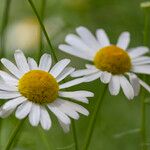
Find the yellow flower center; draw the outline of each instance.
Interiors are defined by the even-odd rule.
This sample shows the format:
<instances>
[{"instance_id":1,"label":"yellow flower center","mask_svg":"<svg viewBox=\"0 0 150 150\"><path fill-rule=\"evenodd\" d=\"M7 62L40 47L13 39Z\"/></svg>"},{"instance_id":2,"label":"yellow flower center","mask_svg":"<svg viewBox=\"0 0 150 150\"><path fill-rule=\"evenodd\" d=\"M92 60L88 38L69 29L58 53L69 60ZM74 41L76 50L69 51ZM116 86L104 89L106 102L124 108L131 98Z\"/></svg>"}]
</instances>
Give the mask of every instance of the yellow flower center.
<instances>
[{"instance_id":1,"label":"yellow flower center","mask_svg":"<svg viewBox=\"0 0 150 150\"><path fill-rule=\"evenodd\" d=\"M97 68L103 71L105 71L109 72L113 74L122 74L129 71L131 68L131 60L127 52L120 48L116 46L112 45L113 46L108 46L101 49L97 52L94 59L94 63Z\"/></svg>"},{"instance_id":2,"label":"yellow flower center","mask_svg":"<svg viewBox=\"0 0 150 150\"><path fill-rule=\"evenodd\" d=\"M46 103L50 103L54 101L57 98L58 94L59 86L56 80L52 75L47 72L39 70L32 70L23 75L23 76L19 81L19 83L18 88L21 94L29 100L35 103L43 104Z\"/></svg>"}]
</instances>

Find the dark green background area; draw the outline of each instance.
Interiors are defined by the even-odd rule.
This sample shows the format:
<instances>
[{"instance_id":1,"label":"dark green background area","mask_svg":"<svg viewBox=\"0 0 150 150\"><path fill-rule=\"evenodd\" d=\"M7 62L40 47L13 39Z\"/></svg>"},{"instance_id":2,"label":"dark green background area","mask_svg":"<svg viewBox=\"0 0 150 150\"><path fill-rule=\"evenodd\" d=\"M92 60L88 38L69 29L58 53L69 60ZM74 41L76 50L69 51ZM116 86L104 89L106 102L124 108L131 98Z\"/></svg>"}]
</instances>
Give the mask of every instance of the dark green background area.
<instances>
[{"instance_id":1,"label":"dark green background area","mask_svg":"<svg viewBox=\"0 0 150 150\"><path fill-rule=\"evenodd\" d=\"M84 64L88 62L79 58L77 58L61 52L57 48L59 44L64 42L65 35L74 31L76 27L82 25L87 27L94 33L97 28L104 28L107 32L111 40L111 42L115 44L120 33L124 31L129 31L131 34L131 41L130 46L132 47L143 45L144 16L144 12L140 7L141 0L65 0L47 0L45 15L45 18L52 17L60 17L64 22L64 26L51 40L60 59L66 57L72 60L72 65L78 69L80 68L84 68ZM141 140L140 132L139 132L141 121L140 122L141 112L141 95L131 101L127 100L122 93L115 97L110 95L108 90L100 110L97 115L97 119L93 136L89 149L90 150L140 150L141 148L140 144ZM14 150L74 150L74 144L72 138L72 132L65 134L60 127L55 117L51 113L51 117L53 121L52 127L48 132L42 131L41 127L33 127L26 121L18 139L14 144ZM27 0L12 0L9 18L9 23L13 23L21 18L35 16ZM92 113L100 94L102 94L103 84L98 80L90 83L85 83L81 85L70 88L73 90L78 90L83 89L91 91L95 93L95 97L90 99L89 105L83 105ZM3 148L6 143L11 132L19 121L13 115L5 119L3 119L1 133L1 147ZM76 122L79 146L81 149L85 139L86 132L91 115L88 117L81 116L79 120ZM146 105L147 115L147 142L150 143L150 106ZM5 0L0 0L0 23L1 24ZM39 10L41 5L41 0L35 0L37 9ZM150 25L148 31L148 39L147 46L150 46ZM47 44L45 44L43 49L49 49ZM150 98L150 94L146 92L146 98ZM147 81L150 85L150 77L147 77ZM26 53L27 55L31 55L31 53ZM10 55L12 59L12 54L10 54Z\"/></svg>"}]
</instances>

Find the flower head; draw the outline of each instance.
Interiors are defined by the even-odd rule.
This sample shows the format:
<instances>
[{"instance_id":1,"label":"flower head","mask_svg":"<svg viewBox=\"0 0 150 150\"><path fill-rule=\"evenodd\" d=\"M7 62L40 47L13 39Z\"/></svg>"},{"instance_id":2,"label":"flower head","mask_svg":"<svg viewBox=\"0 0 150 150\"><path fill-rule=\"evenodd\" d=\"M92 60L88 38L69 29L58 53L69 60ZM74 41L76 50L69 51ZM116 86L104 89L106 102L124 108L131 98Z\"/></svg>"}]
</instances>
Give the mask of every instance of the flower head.
<instances>
[{"instance_id":1,"label":"flower head","mask_svg":"<svg viewBox=\"0 0 150 150\"><path fill-rule=\"evenodd\" d=\"M47 131L51 126L51 121L50 116L47 109L54 113L64 130L67 131L69 130L70 120L69 116L74 119L79 119L79 113L85 115L89 115L88 111L83 107L79 105L65 99L65 98L74 99L72 100L88 103L87 97L92 97L93 93L84 90L80 91L66 91L64 89L78 84L84 82L84 78L73 79L73 80L63 83L60 82L64 79L74 71L74 68L66 66L70 63L70 59L64 59L56 63L52 68L52 60L50 54L43 54L40 61L38 66L36 62L33 58L26 59L22 51L16 50L15 54L14 54L16 65L4 58L1 61L5 67L9 70L11 74L9 74L3 71L0 71L0 75L3 79L0 85L0 99L9 99L0 109L0 116L3 118L9 116L12 112L16 110L15 115L18 119L22 119L28 116L30 121L31 125L36 126L40 123L43 128Z\"/></svg>"},{"instance_id":2,"label":"flower head","mask_svg":"<svg viewBox=\"0 0 150 150\"><path fill-rule=\"evenodd\" d=\"M130 49L128 47L130 40L130 34L127 32L123 32L119 37L116 45L110 43L108 37L103 29L98 29L96 32L96 39L94 36L87 28L83 27L77 27L76 31L78 35L72 34L67 35L65 40L68 44L60 44L59 49L63 51L73 55L90 61L93 64L87 64L85 69L76 71L71 74L72 77L79 77L84 76L87 82L93 81L98 78L104 83L109 85L109 90L112 95L117 95L121 88L128 99L132 99L139 94L140 88L140 83L144 87L150 92L150 88L147 84L142 81L137 77L136 73L145 74L150 74L150 57L144 55L150 51L147 47L142 46ZM129 76L129 80L127 79Z\"/></svg>"}]
</instances>

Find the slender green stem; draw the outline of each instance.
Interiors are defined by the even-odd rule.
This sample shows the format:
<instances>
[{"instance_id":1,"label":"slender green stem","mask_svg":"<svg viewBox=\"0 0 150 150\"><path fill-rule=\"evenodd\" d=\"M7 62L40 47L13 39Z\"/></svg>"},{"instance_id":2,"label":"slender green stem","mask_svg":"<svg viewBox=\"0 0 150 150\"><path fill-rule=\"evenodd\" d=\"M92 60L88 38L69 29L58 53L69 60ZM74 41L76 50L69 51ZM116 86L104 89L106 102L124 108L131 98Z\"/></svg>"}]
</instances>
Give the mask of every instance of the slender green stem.
<instances>
[{"instance_id":1,"label":"slender green stem","mask_svg":"<svg viewBox=\"0 0 150 150\"><path fill-rule=\"evenodd\" d=\"M1 49L0 58L1 58L5 56L5 33L6 31L5 30L7 26L8 22L10 8L11 2L11 0L6 0L4 11L2 23L1 36Z\"/></svg>"},{"instance_id":2,"label":"slender green stem","mask_svg":"<svg viewBox=\"0 0 150 150\"><path fill-rule=\"evenodd\" d=\"M77 136L76 132L77 134L76 129L75 122L72 118L72 127L73 137L75 144L75 150L78 150L78 144Z\"/></svg>"},{"instance_id":3,"label":"slender green stem","mask_svg":"<svg viewBox=\"0 0 150 150\"><path fill-rule=\"evenodd\" d=\"M40 12L41 16L41 20L43 23L45 11L46 4L46 0L42 0L41 3L41 8ZM38 58L39 60L42 54L43 44L42 31L40 28L40 37L39 50Z\"/></svg>"},{"instance_id":4,"label":"slender green stem","mask_svg":"<svg viewBox=\"0 0 150 150\"><path fill-rule=\"evenodd\" d=\"M145 92L146 91L142 90L141 99L141 150L147 150L146 139L146 109L145 96ZM143 44L146 46L148 42L148 27L149 25L148 16L149 18L148 13L146 9L145 10L144 14L145 13L144 29ZM144 80L146 80L146 76L144 74L143 79Z\"/></svg>"},{"instance_id":5,"label":"slender green stem","mask_svg":"<svg viewBox=\"0 0 150 150\"><path fill-rule=\"evenodd\" d=\"M16 126L11 135L6 146L5 150L10 150L11 147L19 132L23 126L23 124L25 120L24 118L23 120L19 121L19 122Z\"/></svg>"},{"instance_id":6,"label":"slender green stem","mask_svg":"<svg viewBox=\"0 0 150 150\"><path fill-rule=\"evenodd\" d=\"M51 42L45 28L40 16L38 13L36 8L33 2L31 1L33 0L28 0L28 1L32 8L39 22L43 32L48 43L50 49L52 53L53 57L56 63L57 61L58 63L57 55L56 57L55 51L52 46Z\"/></svg>"},{"instance_id":7,"label":"slender green stem","mask_svg":"<svg viewBox=\"0 0 150 150\"><path fill-rule=\"evenodd\" d=\"M100 95L98 99L94 110L92 115L90 119L90 122L88 128L86 137L85 142L83 146L83 150L87 150L90 144L90 143L94 129L94 127L98 113L99 109L100 111L100 106L101 106L105 96L105 94L107 90L107 86L106 84L103 90L102 95Z\"/></svg>"}]
</instances>

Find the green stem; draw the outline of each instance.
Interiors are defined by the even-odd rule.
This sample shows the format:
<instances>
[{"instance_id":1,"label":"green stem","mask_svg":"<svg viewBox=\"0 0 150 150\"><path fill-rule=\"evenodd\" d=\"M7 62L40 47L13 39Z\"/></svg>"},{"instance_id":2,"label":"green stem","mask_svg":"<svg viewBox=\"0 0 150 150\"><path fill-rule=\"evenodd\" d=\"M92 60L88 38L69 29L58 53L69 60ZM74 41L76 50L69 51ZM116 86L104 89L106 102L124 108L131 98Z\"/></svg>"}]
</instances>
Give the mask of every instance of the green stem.
<instances>
[{"instance_id":1,"label":"green stem","mask_svg":"<svg viewBox=\"0 0 150 150\"><path fill-rule=\"evenodd\" d=\"M5 55L5 30L7 26L8 22L10 8L11 0L6 0L4 11L2 23L1 36L1 49L0 58L4 57Z\"/></svg>"},{"instance_id":2,"label":"green stem","mask_svg":"<svg viewBox=\"0 0 150 150\"><path fill-rule=\"evenodd\" d=\"M16 125L16 126L10 137L6 146L5 150L10 150L11 147L13 143L17 136L17 135L23 126L23 124L25 120L24 118L23 120L19 121L18 125Z\"/></svg>"},{"instance_id":3,"label":"green stem","mask_svg":"<svg viewBox=\"0 0 150 150\"><path fill-rule=\"evenodd\" d=\"M40 24L42 30L48 43L49 47L51 51L55 62L58 62L57 55L56 57L55 51L52 46L51 42L45 28L43 23L41 19L39 14L38 13L36 8L33 2L31 1L33 0L28 0L28 1L34 12Z\"/></svg>"},{"instance_id":4,"label":"green stem","mask_svg":"<svg viewBox=\"0 0 150 150\"><path fill-rule=\"evenodd\" d=\"M75 122L72 118L72 127L73 137L75 144L75 150L78 150L78 143L76 131Z\"/></svg>"},{"instance_id":5,"label":"green stem","mask_svg":"<svg viewBox=\"0 0 150 150\"><path fill-rule=\"evenodd\" d=\"M101 97L100 95L99 97L96 104L95 108L92 115L90 119L90 122L88 127L87 134L85 141L85 144L83 146L83 150L87 150L90 144L90 143L94 129L94 127L98 113L98 112L100 109L100 107L104 99L106 91L107 91L107 86L106 84L103 90Z\"/></svg>"},{"instance_id":6,"label":"green stem","mask_svg":"<svg viewBox=\"0 0 150 150\"><path fill-rule=\"evenodd\" d=\"M147 141L146 136L146 109L145 96L145 92L146 91L142 90L141 99L141 150L147 150L146 139ZM145 13L144 29L144 31L143 44L146 46L148 42L148 25L149 27L148 21L149 23L148 17L148 13L146 9L145 10L144 14ZM146 76L144 74L143 79L144 80L146 80Z\"/></svg>"},{"instance_id":7,"label":"green stem","mask_svg":"<svg viewBox=\"0 0 150 150\"><path fill-rule=\"evenodd\" d=\"M42 0L41 3L41 11L40 9L41 19L43 23L45 11L46 4L46 0ZM38 58L39 60L42 54L43 44L42 31L40 28L40 37L39 50Z\"/></svg>"}]
</instances>

